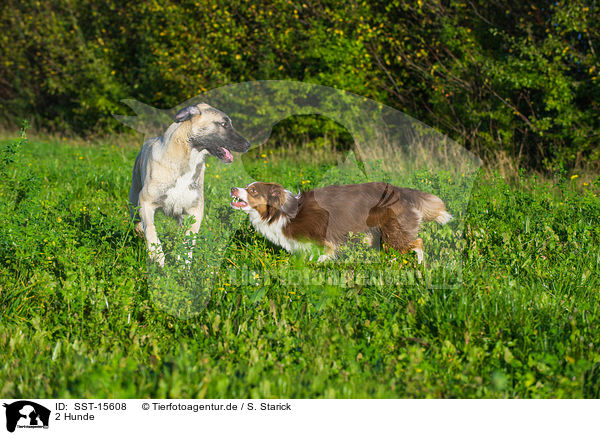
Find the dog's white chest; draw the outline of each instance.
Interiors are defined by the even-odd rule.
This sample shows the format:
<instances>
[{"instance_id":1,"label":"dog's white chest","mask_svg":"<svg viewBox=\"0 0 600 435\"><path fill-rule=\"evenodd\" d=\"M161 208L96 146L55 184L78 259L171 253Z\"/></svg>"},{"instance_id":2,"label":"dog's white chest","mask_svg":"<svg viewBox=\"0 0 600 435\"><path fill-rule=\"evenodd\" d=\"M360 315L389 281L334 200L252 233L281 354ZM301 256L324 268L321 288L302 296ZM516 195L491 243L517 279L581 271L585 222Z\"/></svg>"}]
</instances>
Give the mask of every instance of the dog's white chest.
<instances>
[{"instance_id":1,"label":"dog's white chest","mask_svg":"<svg viewBox=\"0 0 600 435\"><path fill-rule=\"evenodd\" d=\"M205 167L204 158L205 154L193 151L187 171L180 175L173 184L167 188L161 200L161 207L167 215L178 217L182 215L189 210L194 208L203 207L203 184Z\"/></svg>"},{"instance_id":2,"label":"dog's white chest","mask_svg":"<svg viewBox=\"0 0 600 435\"><path fill-rule=\"evenodd\" d=\"M283 232L283 228L287 222L287 220L282 218L275 222L270 223L264 222L256 210L251 210L248 214L252 225L256 230L258 232L273 243L281 247L291 253L310 250L310 244L299 242L293 239L286 237Z\"/></svg>"}]
</instances>

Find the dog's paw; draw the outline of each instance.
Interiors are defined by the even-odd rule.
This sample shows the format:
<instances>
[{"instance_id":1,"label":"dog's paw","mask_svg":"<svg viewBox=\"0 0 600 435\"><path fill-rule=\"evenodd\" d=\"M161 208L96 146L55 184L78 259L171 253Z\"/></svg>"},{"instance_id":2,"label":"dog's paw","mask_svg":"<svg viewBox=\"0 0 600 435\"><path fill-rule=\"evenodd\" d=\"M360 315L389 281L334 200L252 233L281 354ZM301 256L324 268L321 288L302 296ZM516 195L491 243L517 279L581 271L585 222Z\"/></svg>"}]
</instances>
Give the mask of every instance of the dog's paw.
<instances>
[{"instance_id":1,"label":"dog's paw","mask_svg":"<svg viewBox=\"0 0 600 435\"><path fill-rule=\"evenodd\" d=\"M138 222L135 226L134 229L134 233L139 237L143 239L145 238L144 230L142 222Z\"/></svg>"},{"instance_id":2,"label":"dog's paw","mask_svg":"<svg viewBox=\"0 0 600 435\"><path fill-rule=\"evenodd\" d=\"M150 259L161 267L164 267L165 263L165 257L162 251L163 250L154 250L150 255Z\"/></svg>"},{"instance_id":3,"label":"dog's paw","mask_svg":"<svg viewBox=\"0 0 600 435\"><path fill-rule=\"evenodd\" d=\"M415 250L415 252L417 256L417 263L420 264L422 263L424 257L423 252L421 249L417 249L419 250Z\"/></svg>"},{"instance_id":4,"label":"dog's paw","mask_svg":"<svg viewBox=\"0 0 600 435\"><path fill-rule=\"evenodd\" d=\"M158 265L159 267L163 268L165 264L165 259L163 258L151 258L151 262L152 261Z\"/></svg>"},{"instance_id":5,"label":"dog's paw","mask_svg":"<svg viewBox=\"0 0 600 435\"><path fill-rule=\"evenodd\" d=\"M331 257L332 256L323 254L324 255L320 255L317 260L318 263L322 263L331 260Z\"/></svg>"}]
</instances>

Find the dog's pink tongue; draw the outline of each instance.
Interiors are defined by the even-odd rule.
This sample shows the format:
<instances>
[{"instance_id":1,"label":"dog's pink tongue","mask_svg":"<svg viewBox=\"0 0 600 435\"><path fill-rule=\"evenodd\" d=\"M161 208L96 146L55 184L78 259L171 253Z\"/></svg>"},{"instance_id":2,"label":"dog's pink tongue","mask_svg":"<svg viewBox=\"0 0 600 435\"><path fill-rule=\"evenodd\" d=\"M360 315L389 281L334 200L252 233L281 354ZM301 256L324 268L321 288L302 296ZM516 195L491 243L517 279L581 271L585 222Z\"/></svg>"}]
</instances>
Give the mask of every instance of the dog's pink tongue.
<instances>
[{"instance_id":1,"label":"dog's pink tongue","mask_svg":"<svg viewBox=\"0 0 600 435\"><path fill-rule=\"evenodd\" d=\"M226 161L230 163L233 162L234 159L233 156L229 150L223 147L222 146L222 150L223 150L225 154L223 159Z\"/></svg>"}]
</instances>

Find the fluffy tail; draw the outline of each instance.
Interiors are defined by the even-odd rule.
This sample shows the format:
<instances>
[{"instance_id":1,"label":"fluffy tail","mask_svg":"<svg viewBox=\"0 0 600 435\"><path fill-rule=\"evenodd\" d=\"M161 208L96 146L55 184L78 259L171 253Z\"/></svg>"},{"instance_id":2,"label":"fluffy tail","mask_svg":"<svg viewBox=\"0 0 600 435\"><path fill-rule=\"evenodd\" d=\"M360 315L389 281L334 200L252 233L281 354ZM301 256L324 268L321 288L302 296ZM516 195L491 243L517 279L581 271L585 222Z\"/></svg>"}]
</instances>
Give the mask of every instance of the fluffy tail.
<instances>
[{"instance_id":1,"label":"fluffy tail","mask_svg":"<svg viewBox=\"0 0 600 435\"><path fill-rule=\"evenodd\" d=\"M450 213L447 212L444 202L438 197L432 194L420 192L420 197L414 206L422 213L424 221L435 221L443 225L447 224L453 218Z\"/></svg>"}]
</instances>

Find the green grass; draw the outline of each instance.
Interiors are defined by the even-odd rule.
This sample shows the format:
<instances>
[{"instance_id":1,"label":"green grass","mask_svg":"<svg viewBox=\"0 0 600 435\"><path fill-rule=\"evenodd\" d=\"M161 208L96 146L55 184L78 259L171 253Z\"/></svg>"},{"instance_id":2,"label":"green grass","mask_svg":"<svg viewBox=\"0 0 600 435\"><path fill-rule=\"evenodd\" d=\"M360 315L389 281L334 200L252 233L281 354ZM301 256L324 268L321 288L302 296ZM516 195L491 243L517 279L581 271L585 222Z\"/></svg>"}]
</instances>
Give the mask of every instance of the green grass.
<instances>
[{"instance_id":1,"label":"green grass","mask_svg":"<svg viewBox=\"0 0 600 435\"><path fill-rule=\"evenodd\" d=\"M209 160L206 194L209 208L191 270L184 269L170 256L164 271L147 264L144 245L133 233L126 202L136 148L74 146L65 142L0 142L2 165L0 176L0 397L338 397L600 397L600 225L599 178L588 183L558 174L554 184L524 173L513 185L491 172L479 174L467 205L464 181L445 173L417 173L405 178L385 171L369 175L439 193L458 218L447 227L427 223L422 233L429 250L424 265L417 265L413 255L380 254L353 247L339 265L318 265L306 258L287 254L255 234L244 216L228 208L227 191L232 184L243 185L255 178L281 182L290 188L361 179L361 173L337 169L324 157L300 162L281 153L260 155L258 151L242 159L248 176L235 167ZM176 252L183 238L170 220L161 218L159 224L167 252ZM430 271L450 270L450 279L455 279L462 263L461 281L447 286L431 286ZM407 279L398 284L372 280L371 276L392 271Z\"/></svg>"}]
</instances>

